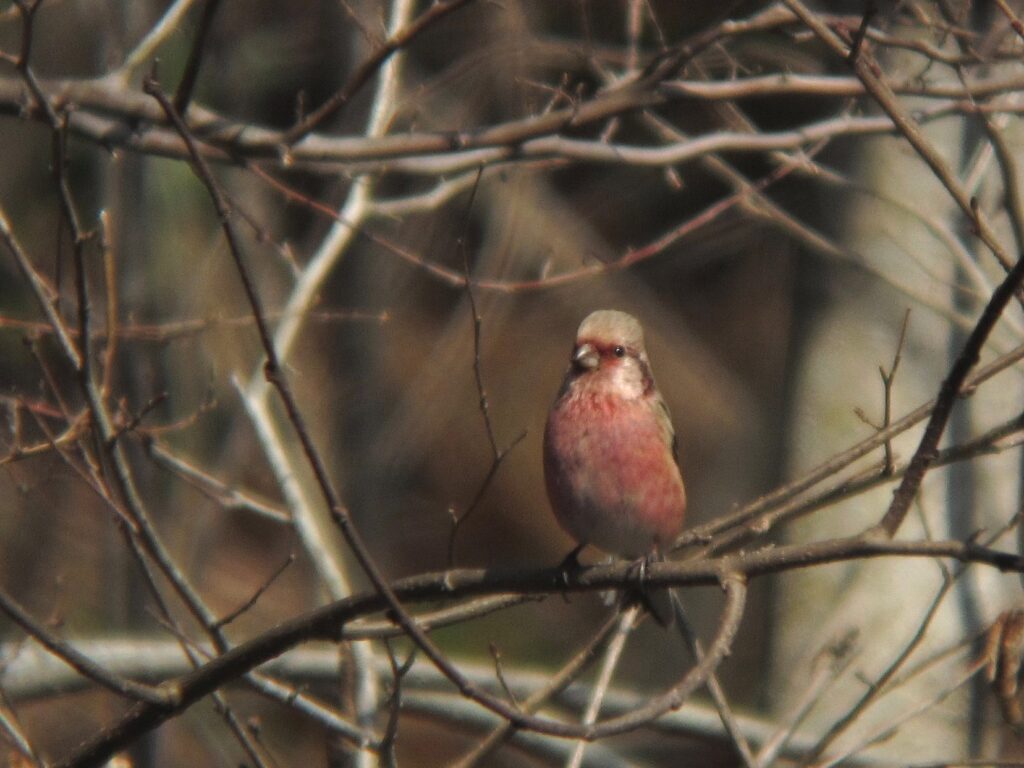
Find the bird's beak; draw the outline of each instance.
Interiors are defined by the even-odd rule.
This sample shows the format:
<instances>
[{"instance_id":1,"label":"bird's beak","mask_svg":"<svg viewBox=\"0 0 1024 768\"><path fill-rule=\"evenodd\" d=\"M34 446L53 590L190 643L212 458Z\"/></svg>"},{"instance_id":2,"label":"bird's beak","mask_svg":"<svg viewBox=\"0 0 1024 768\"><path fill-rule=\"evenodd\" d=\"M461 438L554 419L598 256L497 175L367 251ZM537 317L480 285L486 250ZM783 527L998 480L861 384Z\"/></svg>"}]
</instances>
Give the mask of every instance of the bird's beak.
<instances>
[{"instance_id":1,"label":"bird's beak","mask_svg":"<svg viewBox=\"0 0 1024 768\"><path fill-rule=\"evenodd\" d=\"M595 347L589 343L583 343L576 348L571 359L573 366L578 370L582 371L593 370L597 368L599 363L599 356Z\"/></svg>"}]
</instances>

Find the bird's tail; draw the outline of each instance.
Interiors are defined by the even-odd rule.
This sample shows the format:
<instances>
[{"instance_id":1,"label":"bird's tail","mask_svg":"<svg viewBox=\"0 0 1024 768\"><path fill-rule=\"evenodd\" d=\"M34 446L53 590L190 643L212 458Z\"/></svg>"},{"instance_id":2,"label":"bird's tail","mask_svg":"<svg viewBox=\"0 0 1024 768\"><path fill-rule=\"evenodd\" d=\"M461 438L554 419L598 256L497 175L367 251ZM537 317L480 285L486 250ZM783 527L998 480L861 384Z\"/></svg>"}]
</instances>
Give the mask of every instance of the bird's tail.
<instances>
[{"instance_id":1,"label":"bird's tail","mask_svg":"<svg viewBox=\"0 0 1024 768\"><path fill-rule=\"evenodd\" d=\"M675 621L675 611L673 594L671 588L645 589L641 588L637 590L642 603L657 623L667 629L671 629Z\"/></svg>"},{"instance_id":2,"label":"bird's tail","mask_svg":"<svg viewBox=\"0 0 1024 768\"><path fill-rule=\"evenodd\" d=\"M653 560L654 556L649 555L635 561L633 565L637 570L637 583L623 591L613 590L601 593L603 601L606 605L612 605L618 598L624 606L639 603L645 608L659 625L667 629L674 627L677 607L679 603L671 588L652 588L645 585L644 580L647 565Z\"/></svg>"}]
</instances>

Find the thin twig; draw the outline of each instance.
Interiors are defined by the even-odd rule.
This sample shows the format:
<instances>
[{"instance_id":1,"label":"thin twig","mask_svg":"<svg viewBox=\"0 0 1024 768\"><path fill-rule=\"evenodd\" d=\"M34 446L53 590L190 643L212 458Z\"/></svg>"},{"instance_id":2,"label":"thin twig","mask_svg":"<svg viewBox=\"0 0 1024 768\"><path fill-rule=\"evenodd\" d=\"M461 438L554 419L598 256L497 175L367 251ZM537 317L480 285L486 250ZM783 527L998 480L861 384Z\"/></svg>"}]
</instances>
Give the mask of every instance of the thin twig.
<instances>
[{"instance_id":1,"label":"thin twig","mask_svg":"<svg viewBox=\"0 0 1024 768\"><path fill-rule=\"evenodd\" d=\"M295 556L292 552L287 557L282 563L257 589L243 604L217 621L214 626L219 629L231 623L253 607L259 599L267 590L295 560Z\"/></svg>"},{"instance_id":2,"label":"thin twig","mask_svg":"<svg viewBox=\"0 0 1024 768\"><path fill-rule=\"evenodd\" d=\"M910 640L846 713L833 723L806 758L807 764L815 761L845 732L856 722L864 711L886 693L892 690L892 684L899 672L903 670L910 658L921 646L945 598L969 567L965 565L952 572L940 561L938 565L942 579L942 583L930 603ZM1011 530L1020 525L1023 510L1021 510L983 542L983 546L992 546Z\"/></svg>"},{"instance_id":3,"label":"thin twig","mask_svg":"<svg viewBox=\"0 0 1024 768\"><path fill-rule=\"evenodd\" d=\"M172 35L190 8L197 0L176 0L165 12L133 50L126 57L123 63L115 74L116 78L126 78L134 70L147 63L151 57L155 55L157 49L166 39Z\"/></svg>"},{"instance_id":4,"label":"thin twig","mask_svg":"<svg viewBox=\"0 0 1024 768\"><path fill-rule=\"evenodd\" d=\"M742 615L746 591L743 578L723 578L723 567L749 578L822 564L876 557L943 557L991 565L1002 570L1024 572L1024 558L1014 554L992 550L971 542L941 541L894 541L860 536L805 545L780 546L728 557L726 561L666 562L651 564L646 575L651 587L718 584L724 579L727 599L720 627L703 663L689 672L672 690L630 713L595 724L591 729L515 713L515 726L567 738L598 738L631 730L680 704L683 698L706 680L706 676L728 652ZM387 607L381 594L373 592L345 599L290 620L217 657L188 675L167 684L177 693L177 705L172 709L140 704L132 708L117 725L97 735L57 765L97 765L143 733L148 732L237 676L258 666L297 645L315 639L337 638L338 628L356 616ZM402 600L454 599L471 594L623 589L635 583L635 574L629 563L583 569L567 578L561 567L511 575L476 570L450 571L439 574L429 574L395 582L393 588Z\"/></svg>"},{"instance_id":5,"label":"thin twig","mask_svg":"<svg viewBox=\"0 0 1024 768\"><path fill-rule=\"evenodd\" d=\"M886 726L866 737L859 742L827 760L814 764L812 768L833 768L874 744L886 741L898 732L906 722L935 707L970 680L984 668L985 660L980 660L971 664L945 687L930 699L922 701L913 706L903 708L897 716L887 721Z\"/></svg>"},{"instance_id":6,"label":"thin twig","mask_svg":"<svg viewBox=\"0 0 1024 768\"><path fill-rule=\"evenodd\" d=\"M117 495L126 508L120 515L130 520L121 532L167 625L176 627L175 620L157 586L152 569L153 563L170 583L190 614L200 623L219 650L227 650L226 638L213 626L214 619L197 592L168 553L150 520L121 445L115 438L112 417L93 373L91 322L91 307L84 248L95 234L83 230L72 197L67 173L66 140L66 122L47 100L28 63L31 37L32 14L39 6L34 3L30 11L20 4L23 12L23 46L19 69L25 82L43 109L52 130L53 172L64 222L69 227L73 245L80 351L71 342L58 312L48 313L66 356L74 367L78 384L87 403L105 459L103 473L109 465ZM215 705L250 760L260 767L266 765L259 748L218 693L213 693ZM104 502L120 511L121 501L116 499L99 467L89 462ZM42 284L25 258L23 270L34 275L28 279L34 284Z\"/></svg>"},{"instance_id":7,"label":"thin twig","mask_svg":"<svg viewBox=\"0 0 1024 768\"><path fill-rule=\"evenodd\" d=\"M133 414L107 438L105 447L108 449L112 447L113 443L118 440L124 435L133 432L138 428L145 417L152 411L167 400L168 396L168 392L161 392L149 400L137 413Z\"/></svg>"},{"instance_id":8,"label":"thin twig","mask_svg":"<svg viewBox=\"0 0 1024 768\"><path fill-rule=\"evenodd\" d=\"M808 498L796 498L780 505L774 505L770 511L762 513L742 526L730 528L705 540L705 546L690 556L699 557L728 551L751 538L762 537L781 523L793 521L843 500L855 497L869 490L903 477L909 465L904 463L895 466L891 475L884 473L884 466L880 463L849 477L841 477ZM1020 414L965 443L940 450L932 466L937 468L980 456L993 455L1019 446L1024 435L1024 414Z\"/></svg>"},{"instance_id":9,"label":"thin twig","mask_svg":"<svg viewBox=\"0 0 1024 768\"><path fill-rule=\"evenodd\" d=\"M448 567L454 566L455 547L458 531L469 516L475 511L507 455L526 435L525 430L504 448L499 449L490 412L489 402L483 377L481 354L482 343L481 338L482 319L479 311L472 280L468 251L468 235L472 208L483 172L482 166L477 172L466 206L463 224L457 243L457 249L461 255L464 273L464 285L470 307L473 326L473 367L479 406L491 451L492 459L488 470L474 497L462 515L455 517L449 536L447 554Z\"/></svg>"},{"instance_id":10,"label":"thin twig","mask_svg":"<svg viewBox=\"0 0 1024 768\"><path fill-rule=\"evenodd\" d=\"M620 661L627 641L634 627L641 605L636 603L622 611L615 630L605 651L598 673L598 677L591 689L589 701L581 719L581 724L590 725L596 721L613 675ZM574 751L566 763L566 768L580 768L587 742L582 740L576 743Z\"/></svg>"},{"instance_id":11,"label":"thin twig","mask_svg":"<svg viewBox=\"0 0 1024 768\"><path fill-rule=\"evenodd\" d=\"M279 523L290 523L290 517L286 510L259 499L249 493L237 489L205 472L193 463L174 453L159 440L151 439L145 441L148 454L157 465L173 473L187 483L228 510L240 510L254 513Z\"/></svg>"},{"instance_id":12,"label":"thin twig","mask_svg":"<svg viewBox=\"0 0 1024 768\"><path fill-rule=\"evenodd\" d=\"M106 340L101 387L101 393L106 397L110 397L119 345L119 333L118 312L120 304L117 277L116 254L110 240L110 218L107 211L101 211L99 215L100 222L99 239L103 262L104 283L106 290Z\"/></svg>"},{"instance_id":13,"label":"thin twig","mask_svg":"<svg viewBox=\"0 0 1024 768\"><path fill-rule=\"evenodd\" d=\"M618 610L616 610L580 651L541 687L520 703L520 707L524 712L533 713L570 684L596 659L599 652L619 624ZM493 750L512 735L516 729L510 724L505 722L494 730L463 757L452 764L451 768L473 768L489 757Z\"/></svg>"},{"instance_id":14,"label":"thin twig","mask_svg":"<svg viewBox=\"0 0 1024 768\"><path fill-rule=\"evenodd\" d=\"M784 503L834 475L883 444L886 440L904 432L927 418L932 414L937 401L933 400L921 405L891 425L889 429L877 433L836 454L810 470L803 476L787 483L745 505L735 512L720 516L713 521L685 532L677 540L673 548L685 546L689 544L709 541L716 534L747 523L762 513ZM1024 359L1024 345L1020 345L979 369L966 379L958 394L960 398L970 397L986 381Z\"/></svg>"},{"instance_id":15,"label":"thin twig","mask_svg":"<svg viewBox=\"0 0 1024 768\"><path fill-rule=\"evenodd\" d=\"M817 654L813 662L811 677L791 712L781 717L779 727L769 738L764 741L756 756L755 764L760 768L769 768L784 750L808 714L851 663L855 656L857 631L851 631L842 637L835 640Z\"/></svg>"},{"instance_id":16,"label":"thin twig","mask_svg":"<svg viewBox=\"0 0 1024 768\"><path fill-rule=\"evenodd\" d=\"M173 703L173 697L170 691L157 689L122 678L112 673L79 652L72 646L64 641L35 619L16 602L4 592L0 590L0 608L10 619L55 656L95 683L122 696L151 704L157 707L163 707Z\"/></svg>"},{"instance_id":17,"label":"thin twig","mask_svg":"<svg viewBox=\"0 0 1024 768\"><path fill-rule=\"evenodd\" d=\"M0 732L3 736L23 757L29 763L37 768L45 768L45 763L35 750L26 736L17 716L5 692L0 688Z\"/></svg>"},{"instance_id":18,"label":"thin twig","mask_svg":"<svg viewBox=\"0 0 1024 768\"><path fill-rule=\"evenodd\" d=\"M740 727L715 672L711 672L708 677L707 687L724 728L744 765L748 768L755 768L757 763L749 744ZM704 650L700 641L690 623L678 594L673 589L669 593L677 626L694 660L699 663L704 657Z\"/></svg>"},{"instance_id":19,"label":"thin twig","mask_svg":"<svg viewBox=\"0 0 1024 768\"><path fill-rule=\"evenodd\" d=\"M501 651L495 643L491 642L488 646L491 657L494 665L495 675L502 689L509 700L517 709L521 708L517 698L505 679L503 668Z\"/></svg>"},{"instance_id":20,"label":"thin twig","mask_svg":"<svg viewBox=\"0 0 1024 768\"><path fill-rule=\"evenodd\" d=\"M408 45L425 30L449 14L468 4L471 0L438 0L419 16L404 26L390 34L360 65L341 89L331 96L317 109L305 117L285 133L282 139L283 144L289 146L300 141L349 104L352 98L384 64L393 54Z\"/></svg>"},{"instance_id":21,"label":"thin twig","mask_svg":"<svg viewBox=\"0 0 1024 768\"><path fill-rule=\"evenodd\" d=\"M468 250L468 233L472 209L483 171L482 166L478 171L466 205L462 230L456 244L457 250L460 254L465 276L465 289L471 312L474 349L473 368L479 399L479 406L485 427L494 462L498 462L500 454L489 410L489 404L483 377L481 358L481 330L482 322L473 288Z\"/></svg>"},{"instance_id":22,"label":"thin twig","mask_svg":"<svg viewBox=\"0 0 1024 768\"><path fill-rule=\"evenodd\" d=\"M1006 0L995 0L996 5L1007 19L1011 27L1020 38L1024 40L1024 23L1013 11Z\"/></svg>"},{"instance_id":23,"label":"thin twig","mask_svg":"<svg viewBox=\"0 0 1024 768\"><path fill-rule=\"evenodd\" d=\"M878 13L878 9L876 0L865 0L865 7L861 22L853 38L848 56L848 61L852 64L858 57L865 40L872 21Z\"/></svg>"},{"instance_id":24,"label":"thin twig","mask_svg":"<svg viewBox=\"0 0 1024 768\"><path fill-rule=\"evenodd\" d=\"M895 535L903 521L927 471L937 456L937 448L958 395L971 370L978 362L981 350L989 334L1007 305L1016 293L1024 279L1024 259L1019 259L1001 284L996 288L941 386L923 435L889 507L878 526L880 531L890 538Z\"/></svg>"},{"instance_id":25,"label":"thin twig","mask_svg":"<svg viewBox=\"0 0 1024 768\"><path fill-rule=\"evenodd\" d=\"M980 113L979 117L997 158L1002 178L1005 197L1004 207L1007 213L1014 236L1016 249L1024 253L1024 194L1021 189L1021 181L1017 162L1014 153L1008 145L1003 131L999 130L994 120L986 115ZM998 3L1006 0L997 0Z\"/></svg>"},{"instance_id":26,"label":"thin twig","mask_svg":"<svg viewBox=\"0 0 1024 768\"><path fill-rule=\"evenodd\" d=\"M97 734L56 765L61 768L97 766L132 741L244 673L304 641L337 637L338 628L356 615L387 607L393 612L393 605L378 591L341 600L270 629L253 640L226 651L195 671L168 684L175 692L175 706L159 708L143 703L132 707L117 724ZM698 580L707 585L722 583L727 595L717 633L703 661L689 671L666 692L633 711L587 726L583 726L529 715L482 691L481 687L462 676L461 692L499 714L517 727L566 738L597 739L634 730L677 707L699 688L730 650L745 608L746 580L730 570L724 576L719 565L702 565L706 569ZM533 585L546 592L574 589L624 588L636 581L629 563L585 570L567 580L563 568L547 569L533 574ZM451 598L463 592L461 572L479 585L497 577L477 571L449 571L432 580L421 577L394 583L393 590L403 601L431 592ZM860 542L845 552L826 552L832 558L846 553L859 558L869 551L879 554L898 550L903 555L916 550L903 542ZM947 542L930 544L922 554L962 552L974 557L992 557L977 547ZM783 546L760 558L753 556L752 570L766 572L778 564L779 554L793 556ZM656 563L648 569L648 581L654 585L664 574L684 566L677 563ZM450 672L434 662L440 672L450 679ZM519 579L524 587L531 581ZM729 568L738 561L730 558Z\"/></svg>"},{"instance_id":27,"label":"thin twig","mask_svg":"<svg viewBox=\"0 0 1024 768\"><path fill-rule=\"evenodd\" d=\"M90 332L96 341L106 341L108 348L116 340L147 342L162 344L224 328L239 328L252 327L254 323L251 315L225 317L217 316L202 318L178 320L150 324L142 323L115 324L104 328L95 328ZM320 323L365 322L384 323L390 319L387 312L376 313L340 310L312 310L304 313L302 319ZM50 323L0 316L0 330L7 329L43 335L53 335L54 331ZM277 311L268 311L266 319L276 321L284 320L284 313ZM69 329L72 338L78 338L77 330Z\"/></svg>"},{"instance_id":28,"label":"thin twig","mask_svg":"<svg viewBox=\"0 0 1024 768\"><path fill-rule=\"evenodd\" d=\"M892 422L892 396L895 377L900 361L905 342L910 316L910 309L908 308L904 315L896 350L892 363L887 371L879 366L879 372L882 380L884 393L882 430L888 429ZM891 440L886 440L883 446L884 452L884 473L891 475L894 471L894 456Z\"/></svg>"},{"instance_id":29,"label":"thin twig","mask_svg":"<svg viewBox=\"0 0 1024 768\"><path fill-rule=\"evenodd\" d=\"M976 230L979 237L1005 269L1011 271L1015 261L1006 250L986 218L977 207L973 199L962 186L943 156L922 131L919 124L900 102L872 58L864 51L854 59L849 60L849 53L840 39L812 12L799 0L783 0L786 4L817 37L838 55L846 57L855 74L868 92L886 113L898 131L916 151L947 191Z\"/></svg>"},{"instance_id":30,"label":"thin twig","mask_svg":"<svg viewBox=\"0 0 1024 768\"><path fill-rule=\"evenodd\" d=\"M341 502L327 474L322 458L314 446L282 368L263 314L262 301L257 292L243 257L231 214L206 162L196 149L193 137L157 83L151 79L143 86L160 104L191 150L194 170L206 188L217 211L240 279L251 307L266 358L264 368L267 379L277 391L330 513L350 546L362 569L388 605L396 621L423 652L464 694L513 721L522 721L523 716L505 702L492 696L465 678L401 605L398 598L385 579L345 506Z\"/></svg>"},{"instance_id":31,"label":"thin twig","mask_svg":"<svg viewBox=\"0 0 1024 768\"><path fill-rule=\"evenodd\" d=\"M405 661L399 664L390 643L386 642L388 656L392 677L392 689L387 701L389 715L379 750L385 768L397 768L398 763L395 753L395 746L397 741L399 720L402 704L402 681L411 669L416 657L415 649L408 655Z\"/></svg>"},{"instance_id":32,"label":"thin twig","mask_svg":"<svg viewBox=\"0 0 1024 768\"><path fill-rule=\"evenodd\" d=\"M185 115L191 102L210 29L217 12L221 4L221 0L205 0L193 43L189 53L183 73L173 99L175 110L181 115Z\"/></svg>"},{"instance_id":33,"label":"thin twig","mask_svg":"<svg viewBox=\"0 0 1024 768\"><path fill-rule=\"evenodd\" d=\"M454 564L455 554L455 546L458 532L464 523L478 507L502 463L509 453L527 436L527 432L523 431L507 446L498 453L491 463L487 473L480 484L475 495L461 515L454 516L454 521L449 536L447 552L447 563L451 568Z\"/></svg>"}]
</instances>

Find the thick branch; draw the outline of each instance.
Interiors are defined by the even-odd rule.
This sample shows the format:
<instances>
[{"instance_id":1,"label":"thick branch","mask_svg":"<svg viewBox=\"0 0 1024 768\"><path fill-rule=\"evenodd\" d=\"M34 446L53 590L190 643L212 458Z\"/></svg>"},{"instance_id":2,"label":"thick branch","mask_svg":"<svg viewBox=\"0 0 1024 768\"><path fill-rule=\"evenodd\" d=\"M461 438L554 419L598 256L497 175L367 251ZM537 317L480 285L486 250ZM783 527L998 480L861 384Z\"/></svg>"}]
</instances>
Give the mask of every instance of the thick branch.
<instances>
[{"instance_id":1,"label":"thick branch","mask_svg":"<svg viewBox=\"0 0 1024 768\"><path fill-rule=\"evenodd\" d=\"M62 766L97 766L133 741L226 684L293 647L314 640L339 638L345 625L356 618L388 607L383 597L376 593L365 593L339 601L292 619L208 662L194 672L164 685L175 694L175 707L156 707L142 703L131 708L115 726L98 734L57 765ZM822 564L874 557L943 557L989 565L1004 571L1024 572L1024 557L960 541L893 542L880 537L862 536L810 544L775 547L716 560L651 564L645 577L649 586L715 586L730 573L749 578ZM402 603L436 600L452 600L484 594L549 594L626 588L635 584L635 569L626 564L588 568L569 575L559 568L510 572L467 569L420 575L395 582L389 588ZM592 738L608 734L604 727L611 723L613 732L621 732L623 722L636 723L629 714L587 729L549 719L528 717L518 712L510 720L516 727L568 738ZM678 690L686 690L690 684L684 679Z\"/></svg>"}]
</instances>

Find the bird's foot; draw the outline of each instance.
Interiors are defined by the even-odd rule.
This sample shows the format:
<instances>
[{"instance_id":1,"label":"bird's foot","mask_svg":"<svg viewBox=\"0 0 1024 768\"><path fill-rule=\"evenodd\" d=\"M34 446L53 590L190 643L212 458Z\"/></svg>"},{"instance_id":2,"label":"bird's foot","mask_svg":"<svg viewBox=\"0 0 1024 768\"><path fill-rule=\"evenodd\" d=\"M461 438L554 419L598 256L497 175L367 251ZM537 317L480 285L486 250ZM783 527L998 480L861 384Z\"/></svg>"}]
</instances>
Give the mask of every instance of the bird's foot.
<instances>
[{"instance_id":1,"label":"bird's foot","mask_svg":"<svg viewBox=\"0 0 1024 768\"><path fill-rule=\"evenodd\" d=\"M568 574L579 571L582 567L578 559L578 555L586 545L580 544L570 551L560 563L559 568L563 573Z\"/></svg>"},{"instance_id":2,"label":"bird's foot","mask_svg":"<svg viewBox=\"0 0 1024 768\"><path fill-rule=\"evenodd\" d=\"M578 558L579 554L586 545L581 543L567 554L558 567L561 572L562 580L564 586L568 586L571 577L577 574L583 567Z\"/></svg>"},{"instance_id":3,"label":"bird's foot","mask_svg":"<svg viewBox=\"0 0 1024 768\"><path fill-rule=\"evenodd\" d=\"M587 544L580 544L567 554L558 567L561 573L562 586L567 587L572 579L583 567L579 561L577 556ZM562 596L565 603L569 602L567 593L563 593Z\"/></svg>"},{"instance_id":4,"label":"bird's foot","mask_svg":"<svg viewBox=\"0 0 1024 768\"><path fill-rule=\"evenodd\" d=\"M636 581L636 587L630 590L632 593L631 598L644 604L656 621L663 627L668 627L672 625L674 617L673 607L669 591L664 588L651 589L647 586L648 570L651 564L663 559L657 552L652 551L634 561L630 566L631 575Z\"/></svg>"},{"instance_id":5,"label":"bird's foot","mask_svg":"<svg viewBox=\"0 0 1024 768\"><path fill-rule=\"evenodd\" d=\"M652 551L638 558L631 563L629 567L630 576L636 580L637 589L642 592L644 591L650 565L662 559L656 553Z\"/></svg>"}]
</instances>

